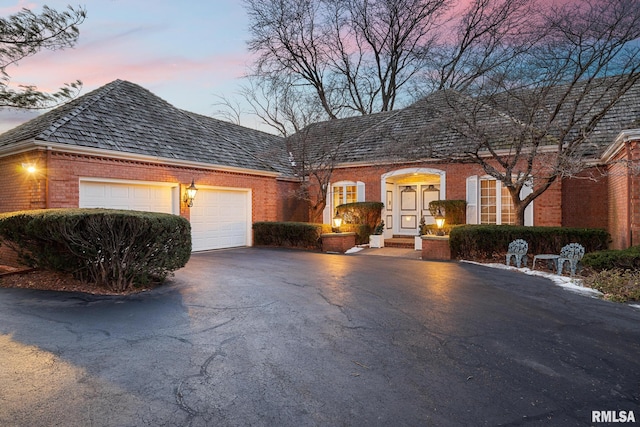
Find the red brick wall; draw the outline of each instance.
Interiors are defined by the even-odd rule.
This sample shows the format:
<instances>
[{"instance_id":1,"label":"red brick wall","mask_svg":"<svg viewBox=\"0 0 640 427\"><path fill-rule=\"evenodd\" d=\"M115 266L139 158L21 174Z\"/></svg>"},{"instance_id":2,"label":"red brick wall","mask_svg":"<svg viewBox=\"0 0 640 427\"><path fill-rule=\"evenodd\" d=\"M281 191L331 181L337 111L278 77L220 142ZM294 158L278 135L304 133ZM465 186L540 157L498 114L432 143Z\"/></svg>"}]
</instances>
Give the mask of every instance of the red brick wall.
<instances>
[{"instance_id":1,"label":"red brick wall","mask_svg":"<svg viewBox=\"0 0 640 427\"><path fill-rule=\"evenodd\" d=\"M599 228L607 229L609 224L609 203L607 195L609 191L609 186L608 177L605 170L595 167L584 171L573 178L564 179L562 183L563 190L562 195L562 225L568 227Z\"/></svg>"},{"instance_id":2,"label":"red brick wall","mask_svg":"<svg viewBox=\"0 0 640 427\"><path fill-rule=\"evenodd\" d=\"M629 143L629 150L631 157L630 171L631 175L629 180L630 186L630 191L629 196L630 200L629 204L631 209L630 216L630 235L629 246L640 245L640 141L634 141Z\"/></svg>"},{"instance_id":3,"label":"red brick wall","mask_svg":"<svg viewBox=\"0 0 640 427\"><path fill-rule=\"evenodd\" d=\"M49 153L39 151L0 159L0 170L5 185L0 186L0 213L25 209L45 208L48 180L48 208L78 207L79 199L79 177L105 178L140 181L180 183L187 186L194 178L196 185L244 188L252 189L252 203L253 221L274 221L280 219L289 202L281 188L291 187L291 184L277 182L275 178L233 172L213 171L195 168L179 167L158 163L150 163L53 152ZM28 176L21 166L23 162L32 161L38 159L40 173L36 178ZM181 214L189 218L188 208L182 203Z\"/></svg>"},{"instance_id":4,"label":"red brick wall","mask_svg":"<svg viewBox=\"0 0 640 427\"><path fill-rule=\"evenodd\" d=\"M451 258L450 242L448 238L429 237L422 239L422 247L421 258L424 260L450 260Z\"/></svg>"},{"instance_id":5,"label":"red brick wall","mask_svg":"<svg viewBox=\"0 0 640 427\"><path fill-rule=\"evenodd\" d=\"M286 221L309 222L309 204L296 197L296 191L299 187L298 181L278 180L278 190L280 203L277 214L278 221Z\"/></svg>"},{"instance_id":6,"label":"red brick wall","mask_svg":"<svg viewBox=\"0 0 640 427\"><path fill-rule=\"evenodd\" d=\"M627 153L624 148L614 160L610 164L608 171L608 183L607 187L608 197L608 230L612 238L611 248L616 249L627 248L630 244L630 220L629 200L628 195L630 190L628 169L627 164Z\"/></svg>"},{"instance_id":7,"label":"red brick wall","mask_svg":"<svg viewBox=\"0 0 640 427\"><path fill-rule=\"evenodd\" d=\"M0 177L2 177L2 183L0 186L0 212L10 212L18 210L34 209L45 208L44 204L46 188L46 181L44 178L46 164L45 153L40 151L0 158ZM22 166L23 163L32 163L37 165L37 172L33 174L29 174Z\"/></svg>"}]
</instances>

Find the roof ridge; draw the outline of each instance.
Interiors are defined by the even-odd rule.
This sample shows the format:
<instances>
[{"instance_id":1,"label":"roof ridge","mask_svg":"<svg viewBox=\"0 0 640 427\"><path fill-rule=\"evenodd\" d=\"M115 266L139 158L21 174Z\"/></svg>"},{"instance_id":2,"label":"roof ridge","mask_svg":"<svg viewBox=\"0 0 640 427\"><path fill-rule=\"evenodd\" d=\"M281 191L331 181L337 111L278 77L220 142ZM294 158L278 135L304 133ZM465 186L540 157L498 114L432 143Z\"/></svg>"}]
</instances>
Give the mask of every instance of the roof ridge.
<instances>
[{"instance_id":1,"label":"roof ridge","mask_svg":"<svg viewBox=\"0 0 640 427\"><path fill-rule=\"evenodd\" d=\"M80 114L100 99L105 95L121 85L124 81L119 79L117 79L93 91L88 93L82 97L78 98L78 101L82 100L78 105L74 107L68 112L56 120L35 138L40 138L45 139L57 131L61 127Z\"/></svg>"}]
</instances>

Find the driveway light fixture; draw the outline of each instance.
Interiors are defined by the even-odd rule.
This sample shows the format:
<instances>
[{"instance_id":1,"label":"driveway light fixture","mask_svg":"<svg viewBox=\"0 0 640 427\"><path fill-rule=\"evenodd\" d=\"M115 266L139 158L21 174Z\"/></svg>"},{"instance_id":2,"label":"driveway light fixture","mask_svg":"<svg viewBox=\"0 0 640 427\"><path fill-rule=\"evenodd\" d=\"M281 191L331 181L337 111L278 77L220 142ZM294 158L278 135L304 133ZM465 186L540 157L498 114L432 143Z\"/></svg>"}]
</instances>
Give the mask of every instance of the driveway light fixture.
<instances>
[{"instance_id":1,"label":"driveway light fixture","mask_svg":"<svg viewBox=\"0 0 640 427\"><path fill-rule=\"evenodd\" d=\"M343 221L342 217L339 216L337 211L336 210L336 215L334 216L332 221L333 227L333 232L338 232L341 230L339 230L341 226Z\"/></svg>"},{"instance_id":2,"label":"driveway light fixture","mask_svg":"<svg viewBox=\"0 0 640 427\"><path fill-rule=\"evenodd\" d=\"M436 225L438 230L437 233L438 236L444 236L444 232L443 229L445 222L445 218L442 213L440 206L436 215L435 218Z\"/></svg>"}]
</instances>

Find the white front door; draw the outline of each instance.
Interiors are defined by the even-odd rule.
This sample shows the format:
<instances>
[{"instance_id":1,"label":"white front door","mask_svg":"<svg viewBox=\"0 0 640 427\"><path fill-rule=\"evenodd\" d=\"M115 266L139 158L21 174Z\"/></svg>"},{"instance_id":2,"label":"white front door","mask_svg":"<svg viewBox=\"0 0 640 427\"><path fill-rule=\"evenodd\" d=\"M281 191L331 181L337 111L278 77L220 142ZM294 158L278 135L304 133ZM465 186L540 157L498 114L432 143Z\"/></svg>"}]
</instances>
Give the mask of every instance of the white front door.
<instances>
[{"instance_id":1,"label":"white front door","mask_svg":"<svg viewBox=\"0 0 640 427\"><path fill-rule=\"evenodd\" d=\"M396 187L396 191L399 209L399 216L396 225L395 234L402 235L417 235L419 231L420 220L424 218L426 224L434 224L435 220L429 210L429 202L440 199L440 191L435 185L429 184L417 184L407 185L403 184Z\"/></svg>"},{"instance_id":2,"label":"white front door","mask_svg":"<svg viewBox=\"0 0 640 427\"><path fill-rule=\"evenodd\" d=\"M399 227L397 234L416 235L418 227L420 215L419 194L419 185L405 185L398 187L399 191Z\"/></svg>"}]
</instances>

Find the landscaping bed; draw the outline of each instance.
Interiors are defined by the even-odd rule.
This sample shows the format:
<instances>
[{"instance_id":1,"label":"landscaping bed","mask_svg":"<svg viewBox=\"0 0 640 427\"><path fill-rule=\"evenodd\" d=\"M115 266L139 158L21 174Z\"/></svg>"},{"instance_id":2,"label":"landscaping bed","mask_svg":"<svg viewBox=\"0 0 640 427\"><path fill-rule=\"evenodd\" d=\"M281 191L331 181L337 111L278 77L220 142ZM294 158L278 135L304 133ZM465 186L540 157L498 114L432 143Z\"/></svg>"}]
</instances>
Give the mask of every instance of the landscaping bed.
<instances>
[{"instance_id":1,"label":"landscaping bed","mask_svg":"<svg viewBox=\"0 0 640 427\"><path fill-rule=\"evenodd\" d=\"M74 278L70 273L58 272L49 270L29 269L17 269L0 265L0 288L13 288L32 289L54 291L77 292L98 295L125 295L137 293L152 289L152 286L137 288L123 292L116 292L103 287L99 287L94 284L84 282Z\"/></svg>"}]
</instances>

